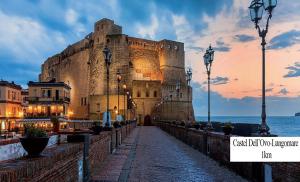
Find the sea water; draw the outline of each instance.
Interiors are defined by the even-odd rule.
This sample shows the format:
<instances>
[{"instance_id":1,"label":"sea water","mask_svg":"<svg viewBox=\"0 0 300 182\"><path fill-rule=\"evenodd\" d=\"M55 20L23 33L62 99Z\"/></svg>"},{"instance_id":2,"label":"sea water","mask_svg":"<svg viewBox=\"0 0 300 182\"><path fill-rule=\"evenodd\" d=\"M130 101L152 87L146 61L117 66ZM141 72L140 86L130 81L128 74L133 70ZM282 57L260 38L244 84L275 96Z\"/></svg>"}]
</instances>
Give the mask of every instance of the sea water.
<instances>
[{"instance_id":1,"label":"sea water","mask_svg":"<svg viewBox=\"0 0 300 182\"><path fill-rule=\"evenodd\" d=\"M300 117L290 116L270 116L268 117L267 118L267 124L270 128L270 132L277 135L282 136L299 136L300 138ZM258 116L212 116L211 119L213 121L223 122L242 123L247 123L260 124L262 119ZM198 121L207 121L207 116L197 116L196 119Z\"/></svg>"}]
</instances>

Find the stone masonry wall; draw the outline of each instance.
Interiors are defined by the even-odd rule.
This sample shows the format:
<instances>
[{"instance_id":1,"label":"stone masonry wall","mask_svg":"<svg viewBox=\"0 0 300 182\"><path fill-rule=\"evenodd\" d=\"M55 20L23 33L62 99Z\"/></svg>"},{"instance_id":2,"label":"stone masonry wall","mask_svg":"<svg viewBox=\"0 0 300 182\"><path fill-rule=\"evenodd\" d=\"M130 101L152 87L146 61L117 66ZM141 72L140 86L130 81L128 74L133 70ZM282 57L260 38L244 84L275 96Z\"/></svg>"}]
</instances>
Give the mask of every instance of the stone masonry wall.
<instances>
[{"instance_id":1,"label":"stone masonry wall","mask_svg":"<svg viewBox=\"0 0 300 182\"><path fill-rule=\"evenodd\" d=\"M135 122L131 122L131 123L118 129L114 129L111 131L101 132L100 135L90 135L88 144L84 143L65 143L44 150L41 157L31 159L24 157L19 159L4 161L0 162L0 182L21 182L23 181L30 182L44 181L47 182L68 182L88 180L90 175L95 167L101 165L104 160L108 157L110 153L120 145L125 137L129 135L131 131L135 128L136 124ZM86 144L88 151L86 156L84 156L84 150Z\"/></svg>"},{"instance_id":2,"label":"stone masonry wall","mask_svg":"<svg viewBox=\"0 0 300 182\"><path fill-rule=\"evenodd\" d=\"M250 162L230 162L230 136L227 136L222 133L214 132L208 132L201 130L197 130L193 128L186 128L181 126L177 126L166 122L156 122L155 124L163 130L180 140L212 158L217 161L221 164L231 169L240 175L252 181L263 181L264 163ZM272 178L274 182L296 182L300 181L300 163L292 162L294 163L268 163L272 168Z\"/></svg>"}]
</instances>

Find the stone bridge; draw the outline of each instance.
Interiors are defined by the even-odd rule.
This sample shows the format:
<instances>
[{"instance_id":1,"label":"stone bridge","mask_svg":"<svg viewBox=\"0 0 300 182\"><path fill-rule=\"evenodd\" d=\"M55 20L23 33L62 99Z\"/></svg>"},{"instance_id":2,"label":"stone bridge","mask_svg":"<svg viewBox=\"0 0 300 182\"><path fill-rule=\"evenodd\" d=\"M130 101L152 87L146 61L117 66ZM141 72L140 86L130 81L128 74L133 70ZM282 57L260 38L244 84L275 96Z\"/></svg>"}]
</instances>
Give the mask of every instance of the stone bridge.
<instances>
[{"instance_id":1,"label":"stone bridge","mask_svg":"<svg viewBox=\"0 0 300 182\"><path fill-rule=\"evenodd\" d=\"M103 132L99 135L87 135L85 142L79 143L63 143L47 148L43 153L42 157L31 159L24 157L19 159L4 161L0 162L0 181L8 182L27 181L89 181L93 182L100 181L204 181L263 181L263 177L262 169L263 163L229 163L229 137L217 132L206 132L199 130L173 125L169 123L159 122L155 123L156 126L136 126L136 122L133 122L120 128ZM300 170L299 163L272 163L272 177L274 181L300 181Z\"/></svg>"}]
</instances>

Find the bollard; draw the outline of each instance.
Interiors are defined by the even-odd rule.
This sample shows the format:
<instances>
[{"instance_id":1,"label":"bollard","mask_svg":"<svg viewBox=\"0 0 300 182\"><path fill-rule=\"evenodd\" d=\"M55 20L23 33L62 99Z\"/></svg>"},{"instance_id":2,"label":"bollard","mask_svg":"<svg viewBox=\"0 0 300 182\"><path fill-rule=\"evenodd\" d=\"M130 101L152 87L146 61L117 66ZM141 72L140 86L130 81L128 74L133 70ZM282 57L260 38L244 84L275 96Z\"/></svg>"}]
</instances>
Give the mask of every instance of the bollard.
<instances>
[{"instance_id":1,"label":"bollard","mask_svg":"<svg viewBox=\"0 0 300 182\"><path fill-rule=\"evenodd\" d=\"M83 157L83 180L84 182L88 182L90 177L89 160L89 150L90 140L90 136L89 134L85 134L84 138L84 142Z\"/></svg>"}]
</instances>

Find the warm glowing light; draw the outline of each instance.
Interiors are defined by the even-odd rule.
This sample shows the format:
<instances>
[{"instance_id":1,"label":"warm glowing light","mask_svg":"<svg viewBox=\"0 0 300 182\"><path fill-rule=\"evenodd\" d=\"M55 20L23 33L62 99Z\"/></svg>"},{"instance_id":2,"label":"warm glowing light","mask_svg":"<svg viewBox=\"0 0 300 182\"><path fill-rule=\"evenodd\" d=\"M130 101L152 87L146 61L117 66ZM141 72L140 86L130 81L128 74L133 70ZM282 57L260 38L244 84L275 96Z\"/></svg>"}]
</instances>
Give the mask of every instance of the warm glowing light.
<instances>
[{"instance_id":1,"label":"warm glowing light","mask_svg":"<svg viewBox=\"0 0 300 182\"><path fill-rule=\"evenodd\" d=\"M39 106L37 107L38 113L41 113L41 106Z\"/></svg>"},{"instance_id":2,"label":"warm glowing light","mask_svg":"<svg viewBox=\"0 0 300 182\"><path fill-rule=\"evenodd\" d=\"M31 113L32 113L32 106L29 106L28 108L28 112Z\"/></svg>"},{"instance_id":3,"label":"warm glowing light","mask_svg":"<svg viewBox=\"0 0 300 182\"><path fill-rule=\"evenodd\" d=\"M5 130L5 122L3 120L1 123L1 129L4 130Z\"/></svg>"},{"instance_id":4,"label":"warm glowing light","mask_svg":"<svg viewBox=\"0 0 300 182\"><path fill-rule=\"evenodd\" d=\"M24 114L21 110L19 113L19 117L23 117L24 115Z\"/></svg>"},{"instance_id":5,"label":"warm glowing light","mask_svg":"<svg viewBox=\"0 0 300 182\"><path fill-rule=\"evenodd\" d=\"M68 111L68 114L67 115L69 118L74 114L73 111Z\"/></svg>"}]
</instances>

